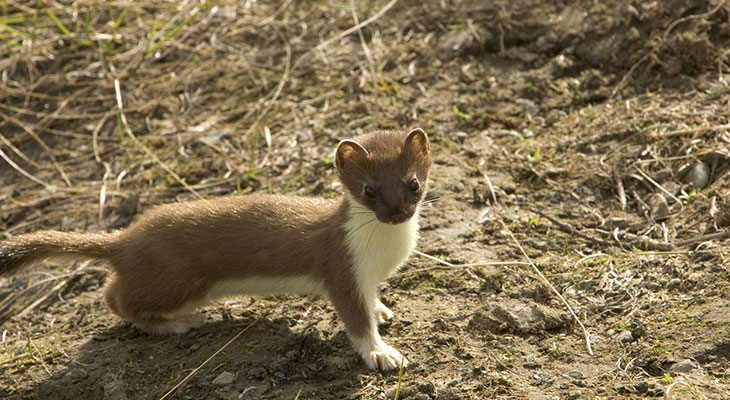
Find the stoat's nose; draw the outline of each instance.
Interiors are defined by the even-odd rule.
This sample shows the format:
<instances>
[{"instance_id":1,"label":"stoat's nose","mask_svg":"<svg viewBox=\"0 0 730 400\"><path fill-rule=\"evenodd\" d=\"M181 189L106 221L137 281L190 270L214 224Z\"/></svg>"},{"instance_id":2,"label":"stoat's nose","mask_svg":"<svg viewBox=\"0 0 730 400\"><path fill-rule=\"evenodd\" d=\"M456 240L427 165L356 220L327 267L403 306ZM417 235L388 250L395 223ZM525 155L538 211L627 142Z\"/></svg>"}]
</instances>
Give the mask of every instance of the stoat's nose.
<instances>
[{"instance_id":1,"label":"stoat's nose","mask_svg":"<svg viewBox=\"0 0 730 400\"><path fill-rule=\"evenodd\" d=\"M407 221L411 216L411 214L405 211L398 211L393 213L392 213L388 222L392 224L399 224Z\"/></svg>"}]
</instances>

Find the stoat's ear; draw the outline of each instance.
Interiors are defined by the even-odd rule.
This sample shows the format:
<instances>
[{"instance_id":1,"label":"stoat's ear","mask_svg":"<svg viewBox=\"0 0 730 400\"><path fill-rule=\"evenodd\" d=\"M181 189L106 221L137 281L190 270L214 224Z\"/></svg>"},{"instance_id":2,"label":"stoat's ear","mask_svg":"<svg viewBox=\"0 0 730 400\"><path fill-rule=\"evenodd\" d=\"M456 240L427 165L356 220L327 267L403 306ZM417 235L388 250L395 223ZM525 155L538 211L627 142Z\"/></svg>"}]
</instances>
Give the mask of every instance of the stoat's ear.
<instances>
[{"instance_id":1,"label":"stoat's ear","mask_svg":"<svg viewBox=\"0 0 730 400\"><path fill-rule=\"evenodd\" d=\"M355 165L360 165L366 161L368 153L367 150L358 143L352 140L344 140L340 142L335 151L335 163L338 170L342 171Z\"/></svg>"},{"instance_id":2,"label":"stoat's ear","mask_svg":"<svg viewBox=\"0 0 730 400\"><path fill-rule=\"evenodd\" d=\"M427 157L430 155L430 144L425 131L420 128L416 128L409 132L409 133L405 140L404 145L404 150L405 150L416 156Z\"/></svg>"}]
</instances>

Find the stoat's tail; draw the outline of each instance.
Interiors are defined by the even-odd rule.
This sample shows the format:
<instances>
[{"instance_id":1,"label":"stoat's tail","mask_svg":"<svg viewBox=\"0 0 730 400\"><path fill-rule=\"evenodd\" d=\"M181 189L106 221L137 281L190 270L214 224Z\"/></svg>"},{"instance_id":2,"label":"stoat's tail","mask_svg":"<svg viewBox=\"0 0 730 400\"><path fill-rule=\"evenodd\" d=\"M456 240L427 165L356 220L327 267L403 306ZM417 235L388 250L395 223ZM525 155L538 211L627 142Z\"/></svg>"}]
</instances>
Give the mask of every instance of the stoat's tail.
<instances>
[{"instance_id":1,"label":"stoat's tail","mask_svg":"<svg viewBox=\"0 0 730 400\"><path fill-rule=\"evenodd\" d=\"M33 233L14 236L7 240L0 241L0 275L10 274L22 267L33 262L49 258L63 257L68 258L91 258L108 259L118 246L117 242L118 234L103 234L50 231L40 231Z\"/></svg>"}]
</instances>

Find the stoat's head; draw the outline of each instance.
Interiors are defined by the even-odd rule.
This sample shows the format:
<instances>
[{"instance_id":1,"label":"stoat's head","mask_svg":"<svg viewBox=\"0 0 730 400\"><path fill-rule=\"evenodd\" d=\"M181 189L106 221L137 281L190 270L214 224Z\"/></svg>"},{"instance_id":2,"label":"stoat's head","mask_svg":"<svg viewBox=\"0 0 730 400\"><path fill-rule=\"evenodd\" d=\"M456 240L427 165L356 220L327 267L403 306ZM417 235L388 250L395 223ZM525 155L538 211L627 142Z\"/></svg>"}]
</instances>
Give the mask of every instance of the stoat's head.
<instances>
[{"instance_id":1,"label":"stoat's head","mask_svg":"<svg viewBox=\"0 0 730 400\"><path fill-rule=\"evenodd\" d=\"M419 127L407 133L402 131L377 131L340 142L335 152L335 162L340 179L351 198L374 212L378 220L384 223L398 224L409 220L415 213L418 205L426 193L428 177L431 163L429 142L425 132Z\"/></svg>"}]
</instances>

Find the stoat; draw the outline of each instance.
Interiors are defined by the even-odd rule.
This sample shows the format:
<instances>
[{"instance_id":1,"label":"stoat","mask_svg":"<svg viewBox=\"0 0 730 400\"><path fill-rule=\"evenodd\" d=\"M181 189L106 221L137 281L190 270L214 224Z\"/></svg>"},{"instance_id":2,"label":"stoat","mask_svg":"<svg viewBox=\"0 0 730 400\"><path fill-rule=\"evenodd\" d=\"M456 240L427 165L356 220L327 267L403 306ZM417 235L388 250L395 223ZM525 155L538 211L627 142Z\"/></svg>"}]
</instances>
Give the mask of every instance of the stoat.
<instances>
[{"instance_id":1,"label":"stoat","mask_svg":"<svg viewBox=\"0 0 730 400\"><path fill-rule=\"evenodd\" d=\"M0 243L0 274L10 273L27 264L53 257L92 258L107 260L112 271L104 292L105 301L113 312L140 328L153 333L182 333L202 323L206 317L194 311L216 299L243 294L263 295L296 293L322 295L331 301L356 349L370 368L393 369L406 360L400 352L383 341L376 326L394 315L377 297L377 285L408 258L417 242L419 205L425 195L431 163L429 142L423 129L409 131L377 131L340 142L335 151L336 170L345 190L345 196L333 199L261 194L235 196L162 205L152 208L126 229L110 233L81 233L45 231L14 236Z\"/></svg>"}]
</instances>

